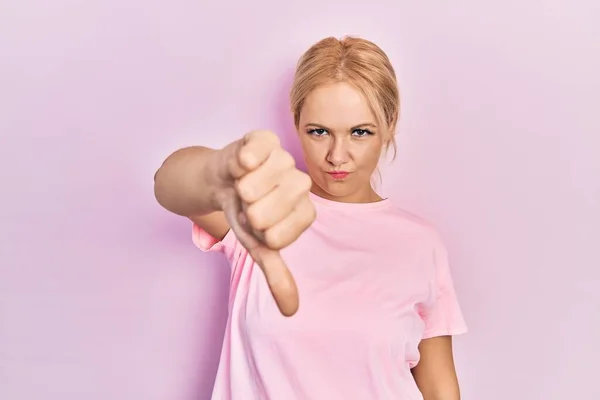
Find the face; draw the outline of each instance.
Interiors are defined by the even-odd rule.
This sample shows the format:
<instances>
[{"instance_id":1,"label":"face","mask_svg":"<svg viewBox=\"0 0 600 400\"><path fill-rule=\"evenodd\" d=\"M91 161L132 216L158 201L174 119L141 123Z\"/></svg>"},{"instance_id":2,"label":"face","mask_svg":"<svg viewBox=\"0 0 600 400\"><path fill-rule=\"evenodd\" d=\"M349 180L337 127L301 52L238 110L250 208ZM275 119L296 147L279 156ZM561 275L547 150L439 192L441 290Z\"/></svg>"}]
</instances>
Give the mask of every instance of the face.
<instances>
[{"instance_id":1,"label":"face","mask_svg":"<svg viewBox=\"0 0 600 400\"><path fill-rule=\"evenodd\" d=\"M300 116L298 130L308 172L313 180L313 192L322 197L337 201L348 202L366 202L380 200L371 185L371 177L377 166L388 135L379 127L365 97L356 89L347 83L336 83L319 87L309 94L305 100Z\"/></svg>"}]
</instances>

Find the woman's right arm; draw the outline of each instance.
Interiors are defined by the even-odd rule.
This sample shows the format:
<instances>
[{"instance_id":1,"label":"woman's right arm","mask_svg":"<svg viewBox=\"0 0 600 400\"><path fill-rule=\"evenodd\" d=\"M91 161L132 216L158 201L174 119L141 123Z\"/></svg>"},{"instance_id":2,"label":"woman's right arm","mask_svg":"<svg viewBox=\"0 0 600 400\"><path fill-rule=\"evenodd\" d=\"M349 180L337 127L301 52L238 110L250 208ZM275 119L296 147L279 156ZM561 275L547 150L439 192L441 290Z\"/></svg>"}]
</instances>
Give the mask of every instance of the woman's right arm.
<instances>
[{"instance_id":1,"label":"woman's right arm","mask_svg":"<svg viewBox=\"0 0 600 400\"><path fill-rule=\"evenodd\" d=\"M229 230L229 226L217 198L219 192L226 184L225 168L222 164L225 158L223 152L230 151L235 142L221 150L217 150L199 146L183 148L172 153L163 163L155 175L154 193L158 203L170 212L187 217L216 239L221 240Z\"/></svg>"},{"instance_id":2,"label":"woman's right arm","mask_svg":"<svg viewBox=\"0 0 600 400\"><path fill-rule=\"evenodd\" d=\"M312 182L309 176L296 168L293 157L281 147L278 137L270 131L253 131L222 149L216 150L203 147L189 147L176 151L167 158L155 175L155 198L164 208L176 214L188 217L215 239L222 240L231 227L237 239L263 271L269 287L282 314L288 316L294 314L298 307L298 294L295 282L279 252L283 248L295 241L314 221L316 214L314 206L309 197Z\"/></svg>"}]
</instances>

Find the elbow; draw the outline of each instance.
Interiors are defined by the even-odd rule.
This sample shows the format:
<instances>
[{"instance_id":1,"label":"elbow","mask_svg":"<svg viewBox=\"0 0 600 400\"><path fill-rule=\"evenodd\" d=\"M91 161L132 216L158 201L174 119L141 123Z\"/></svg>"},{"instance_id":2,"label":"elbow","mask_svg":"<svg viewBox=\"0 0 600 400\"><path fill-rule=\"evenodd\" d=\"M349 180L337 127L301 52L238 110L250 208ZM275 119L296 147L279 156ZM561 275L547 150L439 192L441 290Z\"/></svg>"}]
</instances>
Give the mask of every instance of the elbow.
<instances>
[{"instance_id":1,"label":"elbow","mask_svg":"<svg viewBox=\"0 0 600 400\"><path fill-rule=\"evenodd\" d=\"M166 167L171 156L168 157L161 165L154 174L153 178L154 192L154 196L157 202L164 208L170 211L169 202L169 198L168 175L168 171Z\"/></svg>"},{"instance_id":2,"label":"elbow","mask_svg":"<svg viewBox=\"0 0 600 400\"><path fill-rule=\"evenodd\" d=\"M166 208L164 202L164 191L162 183L162 179L160 179L161 172L162 166L155 172L153 180L154 182L154 196L156 200L162 207Z\"/></svg>"}]
</instances>

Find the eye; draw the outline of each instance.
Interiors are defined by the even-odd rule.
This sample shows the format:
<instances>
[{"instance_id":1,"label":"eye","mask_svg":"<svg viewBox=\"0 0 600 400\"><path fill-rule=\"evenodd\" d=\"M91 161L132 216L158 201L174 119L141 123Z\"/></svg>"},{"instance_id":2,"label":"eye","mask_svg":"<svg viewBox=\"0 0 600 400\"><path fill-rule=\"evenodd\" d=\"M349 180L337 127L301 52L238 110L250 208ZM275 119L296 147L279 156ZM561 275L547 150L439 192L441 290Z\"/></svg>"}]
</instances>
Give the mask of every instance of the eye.
<instances>
[{"instance_id":1,"label":"eye","mask_svg":"<svg viewBox=\"0 0 600 400\"><path fill-rule=\"evenodd\" d=\"M319 128L316 128L308 130L308 133L315 136L322 136L328 133L327 132L325 129Z\"/></svg>"},{"instance_id":2,"label":"eye","mask_svg":"<svg viewBox=\"0 0 600 400\"><path fill-rule=\"evenodd\" d=\"M364 137L369 135L373 135L373 133L367 129L355 129L352 131L353 135L360 137Z\"/></svg>"}]
</instances>

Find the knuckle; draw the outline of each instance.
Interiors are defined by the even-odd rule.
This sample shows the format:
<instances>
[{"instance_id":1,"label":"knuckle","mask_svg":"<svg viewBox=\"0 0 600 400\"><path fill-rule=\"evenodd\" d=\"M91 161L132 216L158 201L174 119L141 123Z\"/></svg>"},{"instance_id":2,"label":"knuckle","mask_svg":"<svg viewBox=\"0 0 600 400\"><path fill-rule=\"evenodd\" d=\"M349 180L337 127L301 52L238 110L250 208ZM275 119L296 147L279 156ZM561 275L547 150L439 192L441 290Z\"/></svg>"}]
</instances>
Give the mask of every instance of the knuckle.
<instances>
[{"instance_id":1,"label":"knuckle","mask_svg":"<svg viewBox=\"0 0 600 400\"><path fill-rule=\"evenodd\" d=\"M317 215L315 207L311 204L305 207L301 212L301 214L298 219L299 219L298 224L302 232L309 228L316 219Z\"/></svg>"},{"instance_id":2,"label":"knuckle","mask_svg":"<svg viewBox=\"0 0 600 400\"><path fill-rule=\"evenodd\" d=\"M253 192L254 192L251 185L250 185L246 179L240 179L242 180L238 180L235 184L235 188L238 196L245 202L250 202L254 201L255 196Z\"/></svg>"},{"instance_id":3,"label":"knuckle","mask_svg":"<svg viewBox=\"0 0 600 400\"><path fill-rule=\"evenodd\" d=\"M308 191L311 189L312 185L312 180L309 175L303 172L298 170L298 174L297 183L298 187L304 192L304 191Z\"/></svg>"},{"instance_id":4,"label":"knuckle","mask_svg":"<svg viewBox=\"0 0 600 400\"><path fill-rule=\"evenodd\" d=\"M250 131L244 135L243 142L245 144L247 144L249 142L261 137L263 131L259 130L252 130Z\"/></svg>"},{"instance_id":5,"label":"knuckle","mask_svg":"<svg viewBox=\"0 0 600 400\"><path fill-rule=\"evenodd\" d=\"M244 201L248 201L252 194L251 190L249 185L246 184L246 180L245 179L241 179L235 182L235 192L236 190L238 196Z\"/></svg>"},{"instance_id":6,"label":"knuckle","mask_svg":"<svg viewBox=\"0 0 600 400\"><path fill-rule=\"evenodd\" d=\"M252 151L247 146L243 146L240 150L237 156L238 160L237 160L242 167L246 169L252 169L256 163L255 157Z\"/></svg>"},{"instance_id":7,"label":"knuckle","mask_svg":"<svg viewBox=\"0 0 600 400\"><path fill-rule=\"evenodd\" d=\"M259 230L263 230L267 228L266 224L267 222L262 214L264 214L257 204L248 207L246 211L246 216L250 225L254 229Z\"/></svg>"},{"instance_id":8,"label":"knuckle","mask_svg":"<svg viewBox=\"0 0 600 400\"><path fill-rule=\"evenodd\" d=\"M306 217L308 224L309 225L316 220L317 214L316 207L309 201L310 204L309 205L307 208L307 215Z\"/></svg>"},{"instance_id":9,"label":"knuckle","mask_svg":"<svg viewBox=\"0 0 600 400\"><path fill-rule=\"evenodd\" d=\"M268 130L256 130L251 133L252 137L257 138L270 144L277 145L279 145L280 141L279 137L272 131Z\"/></svg>"},{"instance_id":10,"label":"knuckle","mask_svg":"<svg viewBox=\"0 0 600 400\"><path fill-rule=\"evenodd\" d=\"M295 167L295 160L291 154L283 149L281 149L279 153L280 162L280 166L285 169L290 169Z\"/></svg>"},{"instance_id":11,"label":"knuckle","mask_svg":"<svg viewBox=\"0 0 600 400\"><path fill-rule=\"evenodd\" d=\"M271 143L279 145L280 141L279 137L278 136L275 132L268 130L264 130L263 133L265 136Z\"/></svg>"},{"instance_id":12,"label":"knuckle","mask_svg":"<svg viewBox=\"0 0 600 400\"><path fill-rule=\"evenodd\" d=\"M278 231L274 229L270 229L265 232L264 239L265 244L270 248L274 250L280 250L284 248L287 244L283 235L281 235Z\"/></svg>"}]
</instances>

